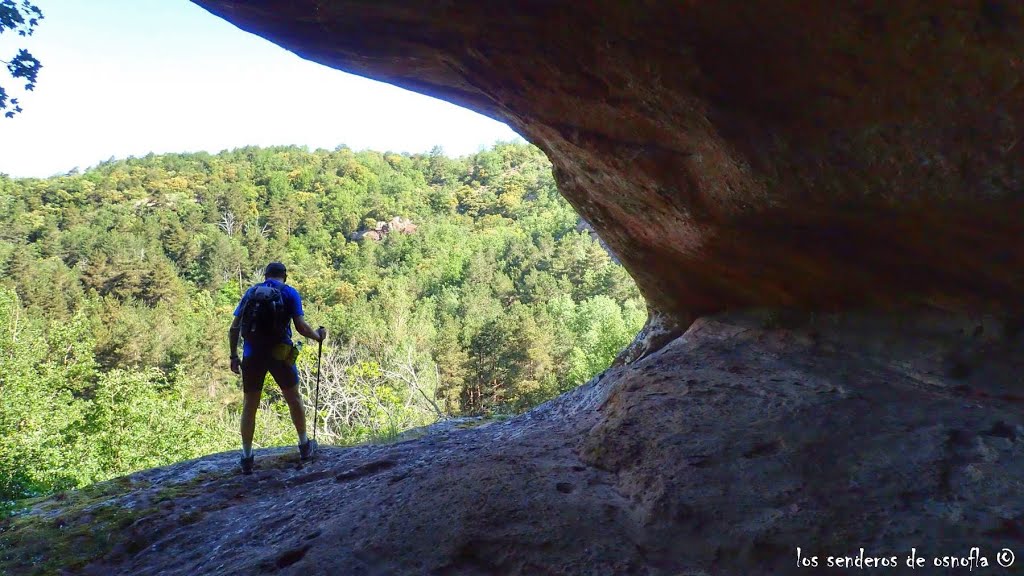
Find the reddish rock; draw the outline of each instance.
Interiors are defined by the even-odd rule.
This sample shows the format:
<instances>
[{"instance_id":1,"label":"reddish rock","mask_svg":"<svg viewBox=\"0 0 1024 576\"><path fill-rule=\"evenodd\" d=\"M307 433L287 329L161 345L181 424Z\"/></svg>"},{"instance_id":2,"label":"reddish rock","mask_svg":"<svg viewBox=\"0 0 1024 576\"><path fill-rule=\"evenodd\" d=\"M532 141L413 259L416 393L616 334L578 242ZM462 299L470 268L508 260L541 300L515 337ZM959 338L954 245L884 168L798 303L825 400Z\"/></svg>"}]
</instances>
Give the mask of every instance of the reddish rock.
<instances>
[{"instance_id":1,"label":"reddish rock","mask_svg":"<svg viewBox=\"0 0 1024 576\"><path fill-rule=\"evenodd\" d=\"M767 315L704 318L660 350L519 417L464 430L448 427L418 439L391 445L325 449L313 463L301 464L294 448L257 451L255 475L237 473L237 451L136 474L107 489L92 503L44 501L9 529L0 523L0 573L32 574L41 558L61 566L48 550L68 550L73 544L90 562L69 568L69 573L92 575L302 574L461 575L524 574L777 576L819 574L829 556L906 557L914 547L920 556L966 555L977 546L995 571L995 554L1004 547L1021 553L1020 536L1024 528L1024 432L1019 375L1024 368L1024 336L990 319L939 316L894 319L874 315L819 317L812 321ZM58 520L70 527L33 547L4 547L34 524L46 527ZM80 535L86 513L96 518L126 518L117 525L99 524L91 540ZM797 569L796 547L820 561L819 570Z\"/></svg>"},{"instance_id":2,"label":"reddish rock","mask_svg":"<svg viewBox=\"0 0 1024 576\"><path fill-rule=\"evenodd\" d=\"M977 546L992 567L1001 547L1019 552L1024 514L1024 401L1020 389L1024 350L1020 324L998 319L1024 309L1024 154L1019 143L1024 104L1022 69L1024 5L1012 2L802 2L798 1L560 2L198 0L211 11L317 61L447 99L508 122L550 155L561 190L624 262L653 306L649 327L619 365L586 385L519 417L469 430L447 431L391 446L327 449L315 463L300 467L294 457L261 451L253 477L234 474L234 452L138 474L123 493L89 509L97 518L115 506L149 514L115 534L99 536L95 560L75 572L90 574L533 574L764 575L813 573L796 567L796 547L807 555L888 557L966 555ZM10 573L29 572L46 552L23 546L0 555ZM63 504L45 501L0 537L10 539ZM750 307L791 307L797 311L733 312L691 322L699 314ZM172 508L148 508L166 493L178 494ZM903 307L945 309L895 313Z\"/></svg>"},{"instance_id":3,"label":"reddish rock","mask_svg":"<svg viewBox=\"0 0 1024 576\"><path fill-rule=\"evenodd\" d=\"M863 3L850 0L814 3L792 0L644 2L449 2L274 0L253 1L195 0L206 9L307 58L454 102L504 121L549 154L562 193L598 231L634 277L651 304L685 326L698 315L751 306L833 310L850 307L934 306L957 311L1020 312L1024 307L1024 146L1020 143L1024 113L1024 3L1007 1Z\"/></svg>"}]
</instances>

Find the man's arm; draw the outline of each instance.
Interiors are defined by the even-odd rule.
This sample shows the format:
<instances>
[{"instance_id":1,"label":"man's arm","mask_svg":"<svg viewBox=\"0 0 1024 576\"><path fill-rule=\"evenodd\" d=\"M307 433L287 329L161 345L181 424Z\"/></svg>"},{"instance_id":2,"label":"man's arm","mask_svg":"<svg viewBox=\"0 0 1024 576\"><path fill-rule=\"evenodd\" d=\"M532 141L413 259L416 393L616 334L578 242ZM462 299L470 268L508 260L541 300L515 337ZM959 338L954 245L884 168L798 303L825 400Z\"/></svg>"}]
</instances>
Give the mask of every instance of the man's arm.
<instances>
[{"instance_id":1,"label":"man's arm","mask_svg":"<svg viewBox=\"0 0 1024 576\"><path fill-rule=\"evenodd\" d=\"M237 349L240 336L239 319L236 315L229 329L229 350L231 358L237 358Z\"/></svg>"},{"instance_id":2,"label":"man's arm","mask_svg":"<svg viewBox=\"0 0 1024 576\"><path fill-rule=\"evenodd\" d=\"M323 341L326 336L326 329L322 327L315 331L304 319L304 316L300 315L294 315L293 319L297 331L302 335L308 338L319 341Z\"/></svg>"},{"instance_id":3,"label":"man's arm","mask_svg":"<svg viewBox=\"0 0 1024 576\"><path fill-rule=\"evenodd\" d=\"M240 334L239 321L239 317L235 316L229 330L229 348L232 372L239 373L240 363L237 353L237 348Z\"/></svg>"}]
</instances>

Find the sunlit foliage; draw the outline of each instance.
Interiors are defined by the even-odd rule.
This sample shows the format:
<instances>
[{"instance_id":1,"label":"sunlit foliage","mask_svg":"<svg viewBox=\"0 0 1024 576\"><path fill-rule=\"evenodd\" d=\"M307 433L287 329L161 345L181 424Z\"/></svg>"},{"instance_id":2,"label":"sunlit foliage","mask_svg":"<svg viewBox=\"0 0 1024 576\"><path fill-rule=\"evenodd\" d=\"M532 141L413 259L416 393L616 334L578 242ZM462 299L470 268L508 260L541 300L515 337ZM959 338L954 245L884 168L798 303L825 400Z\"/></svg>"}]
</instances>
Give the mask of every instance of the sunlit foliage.
<instances>
[{"instance_id":1,"label":"sunlit foliage","mask_svg":"<svg viewBox=\"0 0 1024 576\"><path fill-rule=\"evenodd\" d=\"M0 485L0 499L76 486L139 469L235 447L240 396L237 377L229 372L226 331L241 290L260 278L260 268L272 259L287 263L290 281L304 295L307 319L330 330L323 354L319 432L326 442L349 443L384 437L448 416L519 412L575 387L606 367L645 320L645 308L629 276L588 233L577 230L578 217L556 191L548 161L538 149L524 144L503 144L464 158L448 158L439 151L418 155L295 148L244 148L218 154L173 154L106 162L85 172L46 179L0 179ZM257 428L257 445L294 444L294 432L275 386L268 385ZM415 223L416 231L354 242L352 234L397 216ZM299 360L308 404L316 370L316 352L307 345Z\"/></svg>"}]
</instances>

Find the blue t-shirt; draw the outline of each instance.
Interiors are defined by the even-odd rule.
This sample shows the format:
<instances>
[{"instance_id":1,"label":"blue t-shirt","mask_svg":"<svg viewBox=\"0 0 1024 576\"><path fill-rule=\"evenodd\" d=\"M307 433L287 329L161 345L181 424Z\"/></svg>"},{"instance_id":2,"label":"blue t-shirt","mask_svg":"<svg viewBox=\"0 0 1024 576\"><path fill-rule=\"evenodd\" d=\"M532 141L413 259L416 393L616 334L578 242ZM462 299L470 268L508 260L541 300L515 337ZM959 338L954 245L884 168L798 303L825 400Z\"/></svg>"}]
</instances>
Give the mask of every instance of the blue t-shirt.
<instances>
[{"instance_id":1,"label":"blue t-shirt","mask_svg":"<svg viewBox=\"0 0 1024 576\"><path fill-rule=\"evenodd\" d=\"M234 316L238 317L241 313L243 304L255 288L262 285L275 287L281 290L283 299L289 320L286 326L286 331L283 342L289 345L292 344L291 336L292 336L291 328L292 318L297 315L304 316L301 297L297 291L292 287L279 281L271 279L267 279L264 283L255 285L251 287L247 291L237 306L234 312ZM249 357L252 351L249 341L243 341L243 357Z\"/></svg>"}]
</instances>

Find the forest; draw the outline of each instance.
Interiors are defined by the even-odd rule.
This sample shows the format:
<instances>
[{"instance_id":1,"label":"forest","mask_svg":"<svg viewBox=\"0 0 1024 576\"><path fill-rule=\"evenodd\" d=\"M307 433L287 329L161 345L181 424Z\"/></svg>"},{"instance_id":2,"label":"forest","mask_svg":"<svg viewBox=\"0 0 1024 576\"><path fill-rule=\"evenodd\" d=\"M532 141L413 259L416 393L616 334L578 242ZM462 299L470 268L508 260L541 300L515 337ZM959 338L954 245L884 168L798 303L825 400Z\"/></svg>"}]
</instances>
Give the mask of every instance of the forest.
<instances>
[{"instance_id":1,"label":"forest","mask_svg":"<svg viewBox=\"0 0 1024 576\"><path fill-rule=\"evenodd\" d=\"M0 179L0 502L84 485L142 469L238 447L239 379L229 371L227 329L242 290L260 280L267 261L282 261L289 267L289 281L303 296L307 320L330 331L323 350L318 418L320 443L340 445L391 439L402 431L453 416L480 415L497 418L519 413L587 381L607 366L643 325L647 311L631 278L584 228L576 213L557 192L548 161L540 150L524 143L505 143L456 159L436 149L425 155L292 147L246 148L218 153L167 154L107 161L83 172L43 179ZM276 386L268 380L257 424L256 447L295 444L295 434ZM308 342L298 360L305 400L312 414L317 345Z\"/></svg>"}]
</instances>

